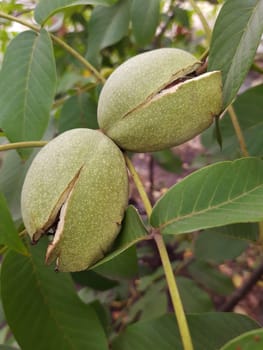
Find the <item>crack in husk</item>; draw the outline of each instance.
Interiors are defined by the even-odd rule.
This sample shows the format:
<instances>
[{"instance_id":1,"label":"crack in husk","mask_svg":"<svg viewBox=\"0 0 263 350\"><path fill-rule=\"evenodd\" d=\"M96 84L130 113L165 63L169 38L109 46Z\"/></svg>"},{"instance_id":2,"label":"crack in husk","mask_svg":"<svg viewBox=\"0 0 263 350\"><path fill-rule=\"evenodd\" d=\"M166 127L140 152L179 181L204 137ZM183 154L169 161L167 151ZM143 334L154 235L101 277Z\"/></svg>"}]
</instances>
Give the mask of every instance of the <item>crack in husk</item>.
<instances>
[{"instance_id":1,"label":"crack in husk","mask_svg":"<svg viewBox=\"0 0 263 350\"><path fill-rule=\"evenodd\" d=\"M34 233L32 240L32 244L36 244L41 237L46 234L48 235L52 235L55 237L54 238L52 242L52 245L54 241L57 233L57 230L61 216L61 212L64 205L68 200L73 189L80 175L83 166L81 166L67 186L66 188L60 196L47 221L43 226Z\"/></svg>"},{"instance_id":2,"label":"crack in husk","mask_svg":"<svg viewBox=\"0 0 263 350\"><path fill-rule=\"evenodd\" d=\"M63 234L64 224L66 214L69 201L70 198L73 192L75 186L79 178L83 165L78 171L74 177L69 184L66 190L63 194L65 194L65 198L60 207L55 224L57 224L55 230L54 236L52 242L48 245L46 253L45 261L46 265L52 263L56 258L56 266L55 270L58 271L60 250L59 252L58 247L58 245L60 241Z\"/></svg>"},{"instance_id":3,"label":"crack in husk","mask_svg":"<svg viewBox=\"0 0 263 350\"><path fill-rule=\"evenodd\" d=\"M193 78L197 76L196 72L202 63L198 61L192 65L187 67L172 75L170 79L164 84L157 89L157 90L152 93L142 102L124 114L121 119L123 119L129 116L138 110L144 107L148 104L156 97L165 91L167 91L172 88L174 89L174 87L181 84L185 81Z\"/></svg>"}]
</instances>

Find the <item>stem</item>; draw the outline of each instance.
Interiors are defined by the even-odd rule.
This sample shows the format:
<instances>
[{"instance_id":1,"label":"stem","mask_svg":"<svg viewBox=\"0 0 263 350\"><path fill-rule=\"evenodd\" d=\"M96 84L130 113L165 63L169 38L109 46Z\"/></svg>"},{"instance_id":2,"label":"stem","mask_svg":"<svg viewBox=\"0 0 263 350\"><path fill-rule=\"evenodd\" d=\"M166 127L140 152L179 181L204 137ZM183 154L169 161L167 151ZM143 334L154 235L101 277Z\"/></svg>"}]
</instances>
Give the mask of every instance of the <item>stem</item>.
<instances>
[{"instance_id":1,"label":"stem","mask_svg":"<svg viewBox=\"0 0 263 350\"><path fill-rule=\"evenodd\" d=\"M161 234L155 231L154 235L154 239L156 243L160 256L165 274L167 283L178 324L179 330L182 340L184 350L193 350L193 347L190 333L182 303L172 268L167 251L166 247ZM143 202L148 217L149 219L152 212L152 207L141 180L128 156L124 153L125 160L130 173L132 177Z\"/></svg>"},{"instance_id":2,"label":"stem","mask_svg":"<svg viewBox=\"0 0 263 350\"><path fill-rule=\"evenodd\" d=\"M97 80L103 82L101 83L105 83L105 79L104 78L86 59L70 46L65 42L56 36L52 34L50 34L50 35L53 40L53 41L57 43L67 51L88 69L97 79Z\"/></svg>"},{"instance_id":3,"label":"stem","mask_svg":"<svg viewBox=\"0 0 263 350\"><path fill-rule=\"evenodd\" d=\"M152 207L149 199L143 185L141 180L132 163L128 156L125 154L124 153L125 160L130 173L133 179L141 198L147 214L148 218L151 216L152 211Z\"/></svg>"},{"instance_id":4,"label":"stem","mask_svg":"<svg viewBox=\"0 0 263 350\"><path fill-rule=\"evenodd\" d=\"M240 126L238 120L237 116L234 109L232 105L231 104L228 108L228 110L233 126L235 130L236 136L237 136L241 151L243 157L248 157L249 155L246 145L244 137Z\"/></svg>"},{"instance_id":5,"label":"stem","mask_svg":"<svg viewBox=\"0 0 263 350\"><path fill-rule=\"evenodd\" d=\"M22 237L26 235L27 233L26 229L22 230L22 231L18 233L19 237Z\"/></svg>"},{"instance_id":6,"label":"stem","mask_svg":"<svg viewBox=\"0 0 263 350\"><path fill-rule=\"evenodd\" d=\"M220 307L220 311L228 312L232 310L251 290L261 278L263 274L263 262L261 262L259 266L253 271L252 271L250 275L247 279L243 284L243 285L234 291L233 293L225 303Z\"/></svg>"},{"instance_id":7,"label":"stem","mask_svg":"<svg viewBox=\"0 0 263 350\"><path fill-rule=\"evenodd\" d=\"M36 26L25 21L11 15L9 15L1 11L0 12L0 17L5 19L19 23L37 32L41 31L40 30L40 28Z\"/></svg>"},{"instance_id":8,"label":"stem","mask_svg":"<svg viewBox=\"0 0 263 350\"><path fill-rule=\"evenodd\" d=\"M7 246L3 246L0 250L0 256L4 254L7 250L8 249Z\"/></svg>"},{"instance_id":9,"label":"stem","mask_svg":"<svg viewBox=\"0 0 263 350\"><path fill-rule=\"evenodd\" d=\"M202 54L199 58L199 62L200 61L202 62L206 60L209 54L209 48L207 48Z\"/></svg>"},{"instance_id":10,"label":"stem","mask_svg":"<svg viewBox=\"0 0 263 350\"><path fill-rule=\"evenodd\" d=\"M48 142L49 141L26 141L24 142L20 142L12 143L1 145L0 146L0 152L3 151L16 149L25 148L41 147L45 146Z\"/></svg>"},{"instance_id":11,"label":"stem","mask_svg":"<svg viewBox=\"0 0 263 350\"><path fill-rule=\"evenodd\" d=\"M49 33L53 41L60 45L62 47L74 57L88 69L97 79L97 80L103 82L101 83L105 83L105 79L104 78L86 59L70 46L61 39L54 35L50 33ZM19 23L37 32L40 32L40 27L36 26L18 18L11 15L6 14L0 11L0 17L3 18Z\"/></svg>"},{"instance_id":12,"label":"stem","mask_svg":"<svg viewBox=\"0 0 263 350\"><path fill-rule=\"evenodd\" d=\"M179 330L181 335L183 346L185 350L193 350L193 346L191 337L181 299L172 268L167 251L165 244L162 237L160 233L154 233L154 239L157 245L158 249L161 259L169 289L172 302L175 312L178 324Z\"/></svg>"},{"instance_id":13,"label":"stem","mask_svg":"<svg viewBox=\"0 0 263 350\"><path fill-rule=\"evenodd\" d=\"M195 0L189 0L190 3L192 7L198 16L202 24L209 44L211 40L211 30L207 21L201 10L197 4L196 4Z\"/></svg>"}]
</instances>

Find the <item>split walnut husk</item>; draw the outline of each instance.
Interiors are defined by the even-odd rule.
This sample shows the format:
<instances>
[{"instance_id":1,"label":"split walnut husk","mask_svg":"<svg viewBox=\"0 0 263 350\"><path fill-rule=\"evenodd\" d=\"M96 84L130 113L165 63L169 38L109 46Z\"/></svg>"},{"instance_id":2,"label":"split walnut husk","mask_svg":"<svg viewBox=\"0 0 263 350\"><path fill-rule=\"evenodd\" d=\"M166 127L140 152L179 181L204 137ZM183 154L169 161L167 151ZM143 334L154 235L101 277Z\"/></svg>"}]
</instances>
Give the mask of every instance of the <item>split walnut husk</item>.
<instances>
[{"instance_id":1,"label":"split walnut husk","mask_svg":"<svg viewBox=\"0 0 263 350\"><path fill-rule=\"evenodd\" d=\"M217 71L196 75L201 63L194 56L185 51L172 48L163 48L140 54L130 59L116 69L109 78L101 91L98 107L98 120L100 128L122 149L137 152L157 151L181 144L199 134L211 125L215 117L220 114L222 107L222 90L221 73Z\"/></svg>"},{"instance_id":2,"label":"split walnut husk","mask_svg":"<svg viewBox=\"0 0 263 350\"><path fill-rule=\"evenodd\" d=\"M50 263L55 260L58 271L78 271L86 269L102 258L112 245L118 234L128 199L128 177L124 159L120 150L109 138L98 131L86 129L74 129L60 135L48 143L37 155L33 161L28 172L23 186L21 199L22 215L26 229L34 244L45 234L53 235L53 239L48 247L46 255L46 262Z\"/></svg>"}]
</instances>

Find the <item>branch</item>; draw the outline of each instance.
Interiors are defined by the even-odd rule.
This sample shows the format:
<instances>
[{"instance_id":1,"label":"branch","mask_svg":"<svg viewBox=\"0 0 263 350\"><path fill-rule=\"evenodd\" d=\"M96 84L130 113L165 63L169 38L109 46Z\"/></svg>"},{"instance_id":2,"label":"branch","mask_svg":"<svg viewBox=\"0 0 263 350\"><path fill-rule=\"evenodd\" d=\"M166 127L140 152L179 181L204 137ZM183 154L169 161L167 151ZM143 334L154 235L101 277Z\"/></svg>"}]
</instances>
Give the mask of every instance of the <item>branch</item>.
<instances>
[{"instance_id":1,"label":"branch","mask_svg":"<svg viewBox=\"0 0 263 350\"><path fill-rule=\"evenodd\" d=\"M249 155L246 145L242 130L238 121L238 119L234 109L232 105L231 104L228 108L228 112L230 116L232 122L236 135L237 136L241 151L243 157L248 157Z\"/></svg>"},{"instance_id":2,"label":"branch","mask_svg":"<svg viewBox=\"0 0 263 350\"><path fill-rule=\"evenodd\" d=\"M49 32L51 39L62 47L80 62L97 78L97 80L103 82L101 83L105 83L105 80L103 76L81 55L64 41L56 36L50 33ZM5 19L19 23L39 33L41 28L16 17L6 14L5 13L0 11L0 18L5 18Z\"/></svg>"},{"instance_id":3,"label":"branch","mask_svg":"<svg viewBox=\"0 0 263 350\"><path fill-rule=\"evenodd\" d=\"M207 21L204 15L197 4L196 4L195 0L189 0L190 3L192 7L198 16L201 22L205 32L208 43L210 43L211 39L211 30Z\"/></svg>"},{"instance_id":4,"label":"branch","mask_svg":"<svg viewBox=\"0 0 263 350\"><path fill-rule=\"evenodd\" d=\"M163 238L161 234L158 230L153 230L153 237L156 243L161 260L165 275L174 310L178 325L179 330L181 337L184 350L193 350L193 346L191 337L189 329L184 311L182 301L178 289L176 281L169 258L165 244ZM127 166L131 174L138 191L140 195L146 211L148 218L150 218L152 211L152 207L143 185L132 163L126 154L124 155Z\"/></svg>"},{"instance_id":5,"label":"branch","mask_svg":"<svg viewBox=\"0 0 263 350\"><path fill-rule=\"evenodd\" d=\"M43 147L44 146L49 142L46 141L25 141L25 142L7 143L9 144L0 145L0 152L2 151L18 149L25 148Z\"/></svg>"},{"instance_id":6,"label":"branch","mask_svg":"<svg viewBox=\"0 0 263 350\"><path fill-rule=\"evenodd\" d=\"M252 272L250 276L244 283L241 287L235 290L235 291L230 297L219 309L221 311L231 311L251 290L258 281L259 281L263 274L263 262L261 262L261 264Z\"/></svg>"}]
</instances>

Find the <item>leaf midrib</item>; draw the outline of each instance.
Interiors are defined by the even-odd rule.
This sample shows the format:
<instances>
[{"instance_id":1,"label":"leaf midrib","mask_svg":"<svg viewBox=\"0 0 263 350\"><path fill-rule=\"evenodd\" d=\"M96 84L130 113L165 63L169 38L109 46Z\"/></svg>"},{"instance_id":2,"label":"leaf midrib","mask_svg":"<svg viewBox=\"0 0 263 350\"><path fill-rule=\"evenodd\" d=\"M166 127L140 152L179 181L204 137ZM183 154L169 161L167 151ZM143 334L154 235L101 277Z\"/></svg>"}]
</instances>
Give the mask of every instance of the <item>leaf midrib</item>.
<instances>
[{"instance_id":1,"label":"leaf midrib","mask_svg":"<svg viewBox=\"0 0 263 350\"><path fill-rule=\"evenodd\" d=\"M233 203L242 198L252 193L263 186L262 184L260 184L252 189L252 190L246 192L230 200L229 199L226 201L217 205L211 206L208 207L199 211L195 211L188 214L171 219L160 225L159 228L162 229L170 225L188 218L192 218L192 217L200 215L206 213L215 209L219 209L231 203Z\"/></svg>"},{"instance_id":2,"label":"leaf midrib","mask_svg":"<svg viewBox=\"0 0 263 350\"><path fill-rule=\"evenodd\" d=\"M25 86L24 91L25 93L24 97L23 110L23 135L25 135L26 125L25 126L26 115L26 111L30 106L29 102L28 104L29 87L29 83L31 75L32 69L32 65L33 59L35 52L37 44L37 42L39 39L40 38L39 35L37 35L32 46L32 50L29 58L28 65L27 73L25 81Z\"/></svg>"}]
</instances>

